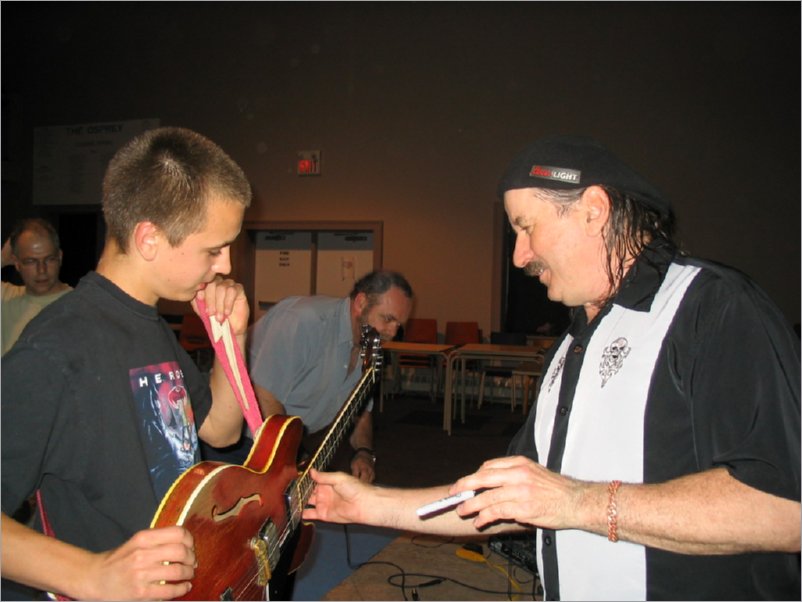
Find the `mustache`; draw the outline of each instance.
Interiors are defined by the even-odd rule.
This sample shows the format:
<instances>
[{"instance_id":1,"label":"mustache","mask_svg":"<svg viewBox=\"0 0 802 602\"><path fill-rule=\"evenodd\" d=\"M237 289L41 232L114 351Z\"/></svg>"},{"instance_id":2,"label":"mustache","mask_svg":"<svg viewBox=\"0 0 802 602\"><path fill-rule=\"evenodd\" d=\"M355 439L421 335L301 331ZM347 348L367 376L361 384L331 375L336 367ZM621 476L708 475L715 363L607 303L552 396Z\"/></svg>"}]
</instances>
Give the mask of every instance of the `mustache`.
<instances>
[{"instance_id":1,"label":"mustache","mask_svg":"<svg viewBox=\"0 0 802 602\"><path fill-rule=\"evenodd\" d=\"M528 276L535 277L539 277L543 272L546 268L545 264L539 261L532 261L524 266L523 269L524 273Z\"/></svg>"}]
</instances>

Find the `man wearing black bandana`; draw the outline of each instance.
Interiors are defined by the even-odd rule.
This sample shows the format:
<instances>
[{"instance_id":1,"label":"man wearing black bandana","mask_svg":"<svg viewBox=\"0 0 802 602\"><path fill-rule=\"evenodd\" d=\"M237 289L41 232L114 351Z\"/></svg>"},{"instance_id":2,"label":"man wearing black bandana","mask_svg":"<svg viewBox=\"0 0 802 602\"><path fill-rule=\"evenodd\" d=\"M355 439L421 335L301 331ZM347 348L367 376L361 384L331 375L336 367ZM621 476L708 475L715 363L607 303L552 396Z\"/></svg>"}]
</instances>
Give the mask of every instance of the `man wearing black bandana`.
<instances>
[{"instance_id":1,"label":"man wearing black bandana","mask_svg":"<svg viewBox=\"0 0 802 602\"><path fill-rule=\"evenodd\" d=\"M423 490L391 490L368 487L340 474L315 474L318 484L306 518L377 525L422 532L457 535L523 530L536 533L538 564L546 599L615 600L672 599L800 599L800 340L768 296L750 278L731 268L685 255L673 241L674 213L664 196L596 140L558 135L536 141L512 161L498 188L517 240L512 261L547 287L549 298L575 308L572 324L547 355L537 402L509 449L510 456L488 461L478 471L450 485ZM476 495L430 518L416 516L418 506L444 496L473 490Z\"/></svg>"}]
</instances>

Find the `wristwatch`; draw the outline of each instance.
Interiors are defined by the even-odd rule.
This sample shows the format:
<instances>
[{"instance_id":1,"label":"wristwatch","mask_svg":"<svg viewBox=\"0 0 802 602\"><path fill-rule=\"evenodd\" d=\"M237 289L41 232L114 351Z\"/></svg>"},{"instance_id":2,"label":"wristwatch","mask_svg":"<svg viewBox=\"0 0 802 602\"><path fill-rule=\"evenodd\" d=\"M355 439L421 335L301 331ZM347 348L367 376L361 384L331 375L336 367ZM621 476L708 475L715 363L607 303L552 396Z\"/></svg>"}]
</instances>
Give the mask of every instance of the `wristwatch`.
<instances>
[{"instance_id":1,"label":"wristwatch","mask_svg":"<svg viewBox=\"0 0 802 602\"><path fill-rule=\"evenodd\" d=\"M354 450L353 458L354 457L361 452L365 452L370 456L373 463L376 464L376 455L373 449L366 447L360 447Z\"/></svg>"}]
</instances>

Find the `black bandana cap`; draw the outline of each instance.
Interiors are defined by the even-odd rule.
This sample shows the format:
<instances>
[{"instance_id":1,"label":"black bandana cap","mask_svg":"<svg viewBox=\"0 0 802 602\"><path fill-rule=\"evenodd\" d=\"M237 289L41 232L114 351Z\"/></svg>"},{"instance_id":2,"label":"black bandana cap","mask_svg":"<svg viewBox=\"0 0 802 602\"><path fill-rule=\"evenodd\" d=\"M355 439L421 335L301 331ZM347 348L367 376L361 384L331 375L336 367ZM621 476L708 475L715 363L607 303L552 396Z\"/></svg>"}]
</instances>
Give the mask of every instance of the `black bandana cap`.
<instances>
[{"instance_id":1,"label":"black bandana cap","mask_svg":"<svg viewBox=\"0 0 802 602\"><path fill-rule=\"evenodd\" d=\"M563 190L585 188L592 185L605 185L629 195L665 217L669 216L672 210L669 201L654 187L600 143L588 137L566 136L553 136L538 139L513 159L498 185L498 195L501 199L507 190L527 188L541 188Z\"/></svg>"}]
</instances>

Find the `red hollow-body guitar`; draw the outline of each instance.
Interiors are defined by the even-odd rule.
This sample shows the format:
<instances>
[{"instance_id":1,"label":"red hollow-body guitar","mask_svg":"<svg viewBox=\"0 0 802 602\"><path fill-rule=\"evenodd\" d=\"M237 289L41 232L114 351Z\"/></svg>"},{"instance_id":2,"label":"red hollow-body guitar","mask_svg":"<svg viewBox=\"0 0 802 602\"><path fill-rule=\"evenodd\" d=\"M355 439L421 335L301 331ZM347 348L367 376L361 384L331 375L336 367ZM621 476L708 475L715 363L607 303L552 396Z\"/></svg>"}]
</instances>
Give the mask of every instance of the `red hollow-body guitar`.
<instances>
[{"instance_id":1,"label":"red hollow-body guitar","mask_svg":"<svg viewBox=\"0 0 802 602\"><path fill-rule=\"evenodd\" d=\"M261 600L274 598L284 577L297 569L304 559L312 540L313 525L301 521L301 514L315 485L309 474L310 469L325 470L341 441L351 429L354 419L371 390L379 370L381 359L379 338L374 329L363 329L362 342L363 374L358 384L340 411L325 438L303 469L299 471L296 460L303 433L303 425L299 417L278 415L268 417L257 432L251 452L242 466L208 461L195 465L180 476L163 499L150 527L183 526L193 534L197 564L190 592L181 599L206 600Z\"/></svg>"}]
</instances>

